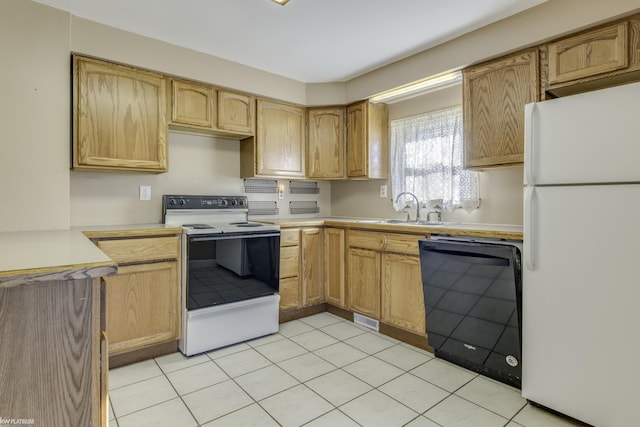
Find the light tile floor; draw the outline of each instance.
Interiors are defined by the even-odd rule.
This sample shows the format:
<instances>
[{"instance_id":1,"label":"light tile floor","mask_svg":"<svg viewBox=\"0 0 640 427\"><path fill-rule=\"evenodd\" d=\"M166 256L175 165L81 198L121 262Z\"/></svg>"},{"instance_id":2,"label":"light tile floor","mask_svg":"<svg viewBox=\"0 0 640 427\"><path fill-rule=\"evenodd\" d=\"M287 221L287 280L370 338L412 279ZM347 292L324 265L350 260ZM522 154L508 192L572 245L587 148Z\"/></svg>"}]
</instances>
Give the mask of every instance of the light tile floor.
<instances>
[{"instance_id":1,"label":"light tile floor","mask_svg":"<svg viewBox=\"0 0 640 427\"><path fill-rule=\"evenodd\" d=\"M577 424L528 404L517 390L434 357L430 353L326 313L323 313L281 324L279 333L189 358L177 353L111 370L109 374L110 402L109 427L184 427L307 426L311 427L372 426L390 427L399 426L421 427L494 426L523 427L572 426Z\"/></svg>"}]
</instances>

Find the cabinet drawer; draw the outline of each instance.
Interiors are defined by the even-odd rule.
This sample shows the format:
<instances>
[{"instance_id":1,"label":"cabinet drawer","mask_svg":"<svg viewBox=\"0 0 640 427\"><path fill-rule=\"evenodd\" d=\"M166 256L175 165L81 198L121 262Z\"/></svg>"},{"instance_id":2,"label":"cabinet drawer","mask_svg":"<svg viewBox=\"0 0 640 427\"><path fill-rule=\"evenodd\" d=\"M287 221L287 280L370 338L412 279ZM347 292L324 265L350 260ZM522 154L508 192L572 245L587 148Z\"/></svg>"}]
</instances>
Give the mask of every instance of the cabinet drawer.
<instances>
[{"instance_id":1,"label":"cabinet drawer","mask_svg":"<svg viewBox=\"0 0 640 427\"><path fill-rule=\"evenodd\" d=\"M418 255L419 253L418 240L426 236L397 234L391 234L385 233L385 251L413 255Z\"/></svg>"},{"instance_id":2,"label":"cabinet drawer","mask_svg":"<svg viewBox=\"0 0 640 427\"><path fill-rule=\"evenodd\" d=\"M291 277L291 278L280 279L280 288L279 293L281 297L279 307L282 310L294 308L298 308L300 305L300 279L297 277Z\"/></svg>"},{"instance_id":3,"label":"cabinet drawer","mask_svg":"<svg viewBox=\"0 0 640 427\"><path fill-rule=\"evenodd\" d=\"M290 246L288 247L284 247L280 249L280 278L295 277L299 275L299 246Z\"/></svg>"},{"instance_id":4,"label":"cabinet drawer","mask_svg":"<svg viewBox=\"0 0 640 427\"><path fill-rule=\"evenodd\" d=\"M295 246L299 245L300 241L299 230L298 228L294 228L290 229L281 229L280 245L281 247L288 246Z\"/></svg>"},{"instance_id":5,"label":"cabinet drawer","mask_svg":"<svg viewBox=\"0 0 640 427\"><path fill-rule=\"evenodd\" d=\"M98 247L117 263L132 263L159 260L172 259L179 258L179 240L178 236L172 236L170 237L138 238L126 239L102 240L97 243Z\"/></svg>"},{"instance_id":6,"label":"cabinet drawer","mask_svg":"<svg viewBox=\"0 0 640 427\"><path fill-rule=\"evenodd\" d=\"M348 243L349 247L353 247L376 250L414 255L418 255L418 240L425 236L393 233L384 233L360 231L349 231Z\"/></svg>"},{"instance_id":7,"label":"cabinet drawer","mask_svg":"<svg viewBox=\"0 0 640 427\"><path fill-rule=\"evenodd\" d=\"M348 236L348 246L353 247L369 249L380 250L384 249L384 233L361 231L349 231Z\"/></svg>"}]
</instances>

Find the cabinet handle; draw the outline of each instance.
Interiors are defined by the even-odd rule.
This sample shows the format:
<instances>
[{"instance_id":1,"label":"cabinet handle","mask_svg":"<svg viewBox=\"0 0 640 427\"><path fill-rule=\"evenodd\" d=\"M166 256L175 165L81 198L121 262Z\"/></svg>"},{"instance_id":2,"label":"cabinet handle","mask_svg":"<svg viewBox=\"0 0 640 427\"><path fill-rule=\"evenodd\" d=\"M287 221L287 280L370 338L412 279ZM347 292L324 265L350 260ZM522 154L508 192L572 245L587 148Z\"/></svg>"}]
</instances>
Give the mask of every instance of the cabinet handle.
<instances>
[{"instance_id":1,"label":"cabinet handle","mask_svg":"<svg viewBox=\"0 0 640 427\"><path fill-rule=\"evenodd\" d=\"M383 235L383 243L382 248L385 249L386 249L387 246L387 242L386 235Z\"/></svg>"}]
</instances>

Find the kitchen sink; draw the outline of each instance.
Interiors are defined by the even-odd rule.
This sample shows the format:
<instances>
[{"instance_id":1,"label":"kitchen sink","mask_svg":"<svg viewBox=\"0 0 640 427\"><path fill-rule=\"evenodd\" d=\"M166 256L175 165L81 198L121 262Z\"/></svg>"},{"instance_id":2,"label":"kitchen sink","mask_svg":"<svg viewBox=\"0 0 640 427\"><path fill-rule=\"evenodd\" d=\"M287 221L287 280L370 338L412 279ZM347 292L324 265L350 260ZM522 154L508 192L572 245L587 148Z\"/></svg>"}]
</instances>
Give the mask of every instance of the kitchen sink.
<instances>
[{"instance_id":1,"label":"kitchen sink","mask_svg":"<svg viewBox=\"0 0 640 427\"><path fill-rule=\"evenodd\" d=\"M413 220L408 221L401 219L391 219L384 222L390 224L402 224L411 225L444 226L460 224L457 222L447 222L441 221L437 222L433 221L419 221L417 222Z\"/></svg>"},{"instance_id":2,"label":"kitchen sink","mask_svg":"<svg viewBox=\"0 0 640 427\"><path fill-rule=\"evenodd\" d=\"M458 222L448 222L420 221L416 222L415 220L397 219L388 219L384 220L376 219L359 219L355 221L358 223L371 224L399 224L406 225L429 226L447 226L459 224Z\"/></svg>"}]
</instances>

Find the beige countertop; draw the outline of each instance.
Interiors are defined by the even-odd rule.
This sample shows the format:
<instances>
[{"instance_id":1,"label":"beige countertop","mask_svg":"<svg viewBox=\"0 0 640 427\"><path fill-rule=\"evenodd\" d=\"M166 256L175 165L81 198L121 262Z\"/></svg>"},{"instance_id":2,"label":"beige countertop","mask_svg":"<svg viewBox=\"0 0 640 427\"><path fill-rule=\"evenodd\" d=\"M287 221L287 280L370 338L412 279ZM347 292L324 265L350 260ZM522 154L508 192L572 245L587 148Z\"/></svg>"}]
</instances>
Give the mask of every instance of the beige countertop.
<instances>
[{"instance_id":1,"label":"beige countertop","mask_svg":"<svg viewBox=\"0 0 640 427\"><path fill-rule=\"evenodd\" d=\"M118 225L73 227L69 230L22 231L0 233L0 288L50 280L68 280L91 277L99 277L117 273L117 264L96 246L90 239L138 236L155 236L181 233L181 228L162 224L126 224Z\"/></svg>"},{"instance_id":2,"label":"beige countertop","mask_svg":"<svg viewBox=\"0 0 640 427\"><path fill-rule=\"evenodd\" d=\"M366 218L325 217L327 218L311 218L268 220L263 222L275 223L283 227L303 227L332 226L392 232L398 232L431 235L432 234L447 234L459 236L479 237L514 240L523 240L523 227L519 225L497 224L451 223L444 223L440 225L430 225L422 223L384 223L385 219Z\"/></svg>"},{"instance_id":3,"label":"beige countertop","mask_svg":"<svg viewBox=\"0 0 640 427\"><path fill-rule=\"evenodd\" d=\"M41 281L54 280L67 280L91 277L98 277L116 273L117 265L85 236L81 232L74 230L52 230L50 231L29 231L7 232L0 233L0 286L6 287Z\"/></svg>"}]
</instances>

